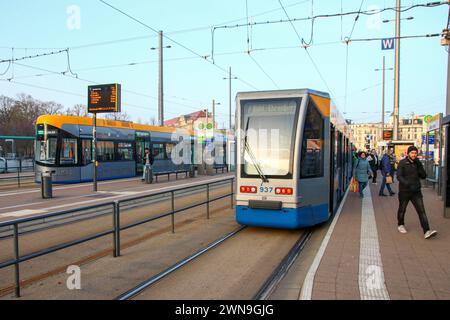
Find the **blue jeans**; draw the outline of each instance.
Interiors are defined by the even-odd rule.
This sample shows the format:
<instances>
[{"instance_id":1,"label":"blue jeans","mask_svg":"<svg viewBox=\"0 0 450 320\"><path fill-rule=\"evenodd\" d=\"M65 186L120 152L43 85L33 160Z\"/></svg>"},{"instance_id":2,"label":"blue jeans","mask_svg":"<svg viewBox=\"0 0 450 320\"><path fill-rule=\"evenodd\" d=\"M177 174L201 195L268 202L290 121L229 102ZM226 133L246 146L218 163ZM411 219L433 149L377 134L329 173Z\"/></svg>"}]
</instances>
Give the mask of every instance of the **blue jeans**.
<instances>
[{"instance_id":1,"label":"blue jeans","mask_svg":"<svg viewBox=\"0 0 450 320\"><path fill-rule=\"evenodd\" d=\"M360 196L363 197L363 191L367 185L369 183L367 182L359 182L358 180L358 187Z\"/></svg>"},{"instance_id":2,"label":"blue jeans","mask_svg":"<svg viewBox=\"0 0 450 320\"><path fill-rule=\"evenodd\" d=\"M393 192L391 188L390 184L386 184L386 175L383 175L382 182L379 192L379 194L383 194L384 192L385 187L387 187L388 190L391 195Z\"/></svg>"}]
</instances>

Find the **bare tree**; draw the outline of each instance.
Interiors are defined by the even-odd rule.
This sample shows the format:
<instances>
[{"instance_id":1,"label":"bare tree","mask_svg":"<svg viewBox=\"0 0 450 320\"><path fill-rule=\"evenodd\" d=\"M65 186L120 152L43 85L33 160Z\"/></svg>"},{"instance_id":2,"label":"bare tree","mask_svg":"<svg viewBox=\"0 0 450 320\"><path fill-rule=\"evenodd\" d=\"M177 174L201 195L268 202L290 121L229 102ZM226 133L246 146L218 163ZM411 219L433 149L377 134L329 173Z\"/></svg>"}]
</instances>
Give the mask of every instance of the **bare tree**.
<instances>
[{"instance_id":1,"label":"bare tree","mask_svg":"<svg viewBox=\"0 0 450 320\"><path fill-rule=\"evenodd\" d=\"M89 113L87 111L87 106L82 104L75 104L72 108L68 108L65 110L65 114L71 116L88 117L89 115Z\"/></svg>"},{"instance_id":2,"label":"bare tree","mask_svg":"<svg viewBox=\"0 0 450 320\"><path fill-rule=\"evenodd\" d=\"M125 121L130 121L130 119L129 115L125 112L120 112L122 113L106 113L104 114L104 118L108 120Z\"/></svg>"}]
</instances>

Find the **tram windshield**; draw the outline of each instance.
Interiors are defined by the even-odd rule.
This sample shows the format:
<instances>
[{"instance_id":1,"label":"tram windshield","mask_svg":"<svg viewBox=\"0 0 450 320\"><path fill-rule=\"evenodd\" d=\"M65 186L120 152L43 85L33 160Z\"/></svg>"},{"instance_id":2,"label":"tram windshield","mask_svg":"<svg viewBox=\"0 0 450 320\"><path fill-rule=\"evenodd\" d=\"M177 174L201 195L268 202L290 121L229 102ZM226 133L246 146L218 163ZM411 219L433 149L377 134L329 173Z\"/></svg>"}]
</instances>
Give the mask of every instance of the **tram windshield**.
<instances>
[{"instance_id":1,"label":"tram windshield","mask_svg":"<svg viewBox=\"0 0 450 320\"><path fill-rule=\"evenodd\" d=\"M295 135L295 126L297 122L297 109L300 104L298 99L279 99L277 100L261 100L243 101L241 108L242 113L244 136L243 147L243 174L249 176L263 176L267 177L272 176L285 177L292 173L292 163Z\"/></svg>"},{"instance_id":2,"label":"tram windshield","mask_svg":"<svg viewBox=\"0 0 450 320\"><path fill-rule=\"evenodd\" d=\"M36 149L35 156L35 160L47 164L55 164L56 160L57 146L58 133L58 129L50 126L38 125L37 128Z\"/></svg>"}]
</instances>

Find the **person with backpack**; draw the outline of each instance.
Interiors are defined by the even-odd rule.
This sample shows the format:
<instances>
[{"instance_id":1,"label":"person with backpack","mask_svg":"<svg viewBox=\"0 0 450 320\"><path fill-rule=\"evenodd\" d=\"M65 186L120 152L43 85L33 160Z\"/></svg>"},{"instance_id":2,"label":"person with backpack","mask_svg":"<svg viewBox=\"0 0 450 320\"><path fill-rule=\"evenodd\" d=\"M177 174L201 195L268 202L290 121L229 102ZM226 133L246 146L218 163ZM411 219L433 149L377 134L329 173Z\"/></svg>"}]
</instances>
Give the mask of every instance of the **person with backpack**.
<instances>
[{"instance_id":1,"label":"person with backpack","mask_svg":"<svg viewBox=\"0 0 450 320\"><path fill-rule=\"evenodd\" d=\"M390 185L393 181L392 175L391 174L392 170L391 165L391 153L390 149L386 149L386 151L381 160L380 166L380 170L382 175L382 183L379 192L379 196L386 196L384 193L384 189L387 188L390 195L391 196L395 195L395 192L393 192ZM386 183L388 178L392 180L390 183Z\"/></svg>"},{"instance_id":2,"label":"person with backpack","mask_svg":"<svg viewBox=\"0 0 450 320\"><path fill-rule=\"evenodd\" d=\"M404 225L404 219L407 206L410 200L411 201L419 217L420 223L424 233L424 238L427 239L436 235L437 231L430 229L423 202L423 196L421 190L421 183L420 179L426 179L426 173L421 162L417 159L418 149L414 146L409 146L407 153L407 157L399 162L397 177L399 181L399 206L397 215L398 221L398 231L401 233L408 233Z\"/></svg>"},{"instance_id":3,"label":"person with backpack","mask_svg":"<svg viewBox=\"0 0 450 320\"><path fill-rule=\"evenodd\" d=\"M355 162L353 173L357 182L358 182L358 187L360 198L364 198L363 191L368 183L369 179L373 174L369 163L366 158L366 152L362 151L359 155Z\"/></svg>"}]
</instances>

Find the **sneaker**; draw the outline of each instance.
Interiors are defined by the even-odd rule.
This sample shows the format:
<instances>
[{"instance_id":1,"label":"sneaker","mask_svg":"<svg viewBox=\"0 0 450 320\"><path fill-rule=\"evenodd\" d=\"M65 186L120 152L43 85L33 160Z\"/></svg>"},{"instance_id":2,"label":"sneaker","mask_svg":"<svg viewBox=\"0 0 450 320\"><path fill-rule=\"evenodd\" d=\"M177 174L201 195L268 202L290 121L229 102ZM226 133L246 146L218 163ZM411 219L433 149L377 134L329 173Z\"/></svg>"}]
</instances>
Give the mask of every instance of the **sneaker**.
<instances>
[{"instance_id":1,"label":"sneaker","mask_svg":"<svg viewBox=\"0 0 450 320\"><path fill-rule=\"evenodd\" d=\"M401 225L399 226L398 227L398 231L403 234L407 233L407 231L405 227L403 226L405 225Z\"/></svg>"},{"instance_id":2,"label":"sneaker","mask_svg":"<svg viewBox=\"0 0 450 320\"><path fill-rule=\"evenodd\" d=\"M395 192L391 192L390 195L390 196L394 196L396 193Z\"/></svg>"},{"instance_id":3,"label":"sneaker","mask_svg":"<svg viewBox=\"0 0 450 320\"><path fill-rule=\"evenodd\" d=\"M385 193L380 193L379 196L384 197L388 195L383 194Z\"/></svg>"},{"instance_id":4,"label":"sneaker","mask_svg":"<svg viewBox=\"0 0 450 320\"><path fill-rule=\"evenodd\" d=\"M424 238L427 239L436 235L437 233L437 231L433 230L429 230L424 234Z\"/></svg>"}]
</instances>

